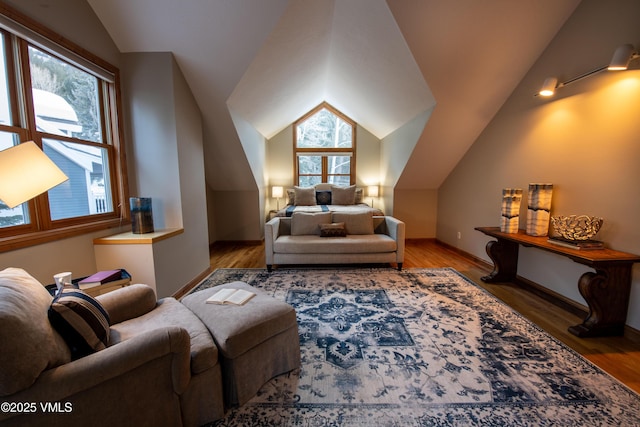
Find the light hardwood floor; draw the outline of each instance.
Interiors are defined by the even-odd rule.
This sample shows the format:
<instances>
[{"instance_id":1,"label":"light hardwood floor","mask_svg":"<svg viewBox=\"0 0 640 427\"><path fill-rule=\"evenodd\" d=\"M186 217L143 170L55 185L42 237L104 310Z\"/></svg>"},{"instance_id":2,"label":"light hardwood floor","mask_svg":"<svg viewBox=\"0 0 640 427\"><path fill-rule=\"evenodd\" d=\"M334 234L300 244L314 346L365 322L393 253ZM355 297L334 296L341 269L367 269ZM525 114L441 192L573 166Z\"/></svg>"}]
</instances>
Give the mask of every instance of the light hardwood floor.
<instances>
[{"instance_id":1,"label":"light hardwood floor","mask_svg":"<svg viewBox=\"0 0 640 427\"><path fill-rule=\"evenodd\" d=\"M490 272L490 267L458 252L431 239L409 239L406 243L404 268L435 268L452 267L488 291L559 340L640 394L640 341L634 333L623 337L591 338L579 338L566 331L569 326L582 323L582 318L550 303L526 289L515 284L486 284L479 279ZM211 268L266 268L263 243L228 243L215 243L211 249Z\"/></svg>"}]
</instances>

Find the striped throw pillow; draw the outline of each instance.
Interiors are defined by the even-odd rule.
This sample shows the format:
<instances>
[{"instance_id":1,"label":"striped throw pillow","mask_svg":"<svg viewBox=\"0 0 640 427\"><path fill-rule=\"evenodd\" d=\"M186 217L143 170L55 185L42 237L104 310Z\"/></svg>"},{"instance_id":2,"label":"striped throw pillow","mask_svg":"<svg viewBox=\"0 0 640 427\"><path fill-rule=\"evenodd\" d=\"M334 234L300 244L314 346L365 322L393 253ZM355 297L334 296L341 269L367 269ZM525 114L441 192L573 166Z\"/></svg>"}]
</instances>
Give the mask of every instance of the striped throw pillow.
<instances>
[{"instance_id":1,"label":"striped throw pillow","mask_svg":"<svg viewBox=\"0 0 640 427\"><path fill-rule=\"evenodd\" d=\"M49 322L64 339L70 349L72 358L74 360L108 347L110 321L108 314L98 301L79 289L65 286L54 298L48 311Z\"/></svg>"}]
</instances>

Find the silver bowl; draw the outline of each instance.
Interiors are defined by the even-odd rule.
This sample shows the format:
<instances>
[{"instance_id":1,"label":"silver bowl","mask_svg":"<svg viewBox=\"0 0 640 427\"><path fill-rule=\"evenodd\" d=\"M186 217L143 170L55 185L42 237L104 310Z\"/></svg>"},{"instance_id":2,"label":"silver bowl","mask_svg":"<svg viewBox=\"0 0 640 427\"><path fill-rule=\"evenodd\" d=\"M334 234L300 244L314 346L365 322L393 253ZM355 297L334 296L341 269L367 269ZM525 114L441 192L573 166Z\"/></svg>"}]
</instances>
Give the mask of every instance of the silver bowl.
<instances>
[{"instance_id":1,"label":"silver bowl","mask_svg":"<svg viewBox=\"0 0 640 427\"><path fill-rule=\"evenodd\" d=\"M553 225L554 230L564 238L570 240L588 240L595 236L600 229L603 223L603 218L584 215L572 215L568 216L554 216L550 218Z\"/></svg>"}]
</instances>

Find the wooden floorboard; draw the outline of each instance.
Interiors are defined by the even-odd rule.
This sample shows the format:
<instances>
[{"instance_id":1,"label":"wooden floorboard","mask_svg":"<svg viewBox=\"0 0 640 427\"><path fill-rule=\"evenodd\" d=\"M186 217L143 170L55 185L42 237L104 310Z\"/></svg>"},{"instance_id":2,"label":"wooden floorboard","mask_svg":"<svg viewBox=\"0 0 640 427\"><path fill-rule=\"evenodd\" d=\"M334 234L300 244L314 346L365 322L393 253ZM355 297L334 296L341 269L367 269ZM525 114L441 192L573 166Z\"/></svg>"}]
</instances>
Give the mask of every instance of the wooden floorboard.
<instances>
[{"instance_id":1,"label":"wooden floorboard","mask_svg":"<svg viewBox=\"0 0 640 427\"><path fill-rule=\"evenodd\" d=\"M640 344L633 335L622 337L592 338L578 338L567 331L567 327L582 323L582 318L549 302L517 284L486 284L479 279L490 272L490 268L482 262L459 252L432 239L408 239L406 244L404 268L437 268L450 267L455 269L489 292L550 334L640 394ZM211 246L211 268L266 268L263 242L220 242Z\"/></svg>"}]
</instances>

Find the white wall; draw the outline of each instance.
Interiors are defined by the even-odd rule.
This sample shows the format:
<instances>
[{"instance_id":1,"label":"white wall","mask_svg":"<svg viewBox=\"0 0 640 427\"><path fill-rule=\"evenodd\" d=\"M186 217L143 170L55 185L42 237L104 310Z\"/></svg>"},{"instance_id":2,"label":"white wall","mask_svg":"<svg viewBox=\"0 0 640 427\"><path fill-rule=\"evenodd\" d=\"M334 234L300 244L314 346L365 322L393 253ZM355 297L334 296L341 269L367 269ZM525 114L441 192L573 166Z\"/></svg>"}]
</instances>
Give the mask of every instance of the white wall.
<instances>
[{"instance_id":1,"label":"white wall","mask_svg":"<svg viewBox=\"0 0 640 427\"><path fill-rule=\"evenodd\" d=\"M428 110L417 116L395 131L384 138L381 143L380 166L380 173L382 185L381 192L384 210L387 215L392 215L406 223L406 238L431 238L435 236L435 227L437 204L434 195L436 190L424 190L422 195L413 200L413 190L421 188L421 183L416 182L413 189L399 191L394 189L413 151L418 140L424 131L425 125L429 119L433 110ZM401 203L397 207L396 203Z\"/></svg>"},{"instance_id":2,"label":"white wall","mask_svg":"<svg viewBox=\"0 0 640 427\"><path fill-rule=\"evenodd\" d=\"M266 152L266 139L247 121L243 117L235 113L231 107L229 110L247 159L251 167L251 169L258 191L259 200L265 200L267 191ZM265 215L265 204L261 203L255 221L261 222ZM262 238L260 233L256 238Z\"/></svg>"},{"instance_id":3,"label":"white wall","mask_svg":"<svg viewBox=\"0 0 640 427\"><path fill-rule=\"evenodd\" d=\"M135 164L137 173L131 180L132 195L152 198L154 225L155 230L171 228L185 228L183 233L162 242L164 250L153 256L161 258L155 260L156 285L158 296L166 296L174 293L187 283L197 278L209 269L207 213L203 155L202 121L200 112L187 84L171 53L129 53L123 55L123 90L125 97L125 110L131 119L130 138L133 154L131 161Z\"/></svg>"},{"instance_id":4,"label":"white wall","mask_svg":"<svg viewBox=\"0 0 640 427\"><path fill-rule=\"evenodd\" d=\"M129 141L133 155L128 158L129 164L136 167L136 174L129 179L131 197L152 197L154 224L155 229L178 228L182 227L182 221L180 197L180 172L178 166L178 148L176 138L176 122L173 87L172 53L129 53L123 55L123 66L121 70L123 78L124 109L130 119Z\"/></svg>"},{"instance_id":5,"label":"white wall","mask_svg":"<svg viewBox=\"0 0 640 427\"><path fill-rule=\"evenodd\" d=\"M203 134L201 113L190 89L176 62L172 57L173 84L176 124L176 135L180 189L181 215L184 233L164 242L168 245L167 256L161 260L163 267L160 271L162 278L158 279L167 291L173 293L177 287L197 279L210 268L205 173L203 151Z\"/></svg>"},{"instance_id":6,"label":"white wall","mask_svg":"<svg viewBox=\"0 0 640 427\"><path fill-rule=\"evenodd\" d=\"M258 216L262 204L259 193L256 189L255 191L209 191L209 197L211 198L209 218L213 218L215 222L215 228L212 242L219 241L260 241L263 237L265 219Z\"/></svg>"},{"instance_id":7,"label":"white wall","mask_svg":"<svg viewBox=\"0 0 640 427\"><path fill-rule=\"evenodd\" d=\"M393 216L405 222L406 232L406 238L413 239L432 238L436 237L437 208L438 204L438 191L425 189L404 189L400 190L396 189L393 194Z\"/></svg>"},{"instance_id":8,"label":"white wall","mask_svg":"<svg viewBox=\"0 0 640 427\"><path fill-rule=\"evenodd\" d=\"M627 43L640 43L640 26L636 23L640 12L640 1L603 2L598 0L584 0L569 19L499 112L439 189L437 238L489 261L484 248L489 238L472 229L477 226L498 226L500 217L501 189L507 187L527 188L530 182L549 182L554 184L552 215L587 214L601 216L606 220L597 237L613 249L640 254L640 200L638 196L640 145L637 138L640 133L640 70L601 73L557 90L556 96L550 100L533 96L547 76L557 76L561 82L607 64L617 46ZM561 257L524 247L520 253L518 271L520 275L580 303L585 304L577 289L577 280L582 273L591 269ZM640 330L640 265L636 264L633 270L632 294L627 323ZM526 200L520 212L522 222L526 217ZM458 231L462 232L462 239L455 238Z\"/></svg>"}]
</instances>

